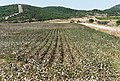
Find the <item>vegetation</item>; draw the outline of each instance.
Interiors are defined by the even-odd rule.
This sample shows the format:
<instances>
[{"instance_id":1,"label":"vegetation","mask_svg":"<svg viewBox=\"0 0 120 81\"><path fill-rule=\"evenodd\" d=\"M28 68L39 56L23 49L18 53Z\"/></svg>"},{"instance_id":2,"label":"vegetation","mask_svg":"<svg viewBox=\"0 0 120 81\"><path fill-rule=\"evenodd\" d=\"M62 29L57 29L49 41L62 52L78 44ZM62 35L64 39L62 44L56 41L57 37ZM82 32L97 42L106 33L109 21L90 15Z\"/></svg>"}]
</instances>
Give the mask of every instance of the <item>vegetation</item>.
<instances>
[{"instance_id":1,"label":"vegetation","mask_svg":"<svg viewBox=\"0 0 120 81\"><path fill-rule=\"evenodd\" d=\"M93 19L89 19L89 23L93 23L95 21Z\"/></svg>"},{"instance_id":2,"label":"vegetation","mask_svg":"<svg viewBox=\"0 0 120 81\"><path fill-rule=\"evenodd\" d=\"M115 24L120 25L120 20L119 20L115 22L117 23Z\"/></svg>"},{"instance_id":3,"label":"vegetation","mask_svg":"<svg viewBox=\"0 0 120 81\"><path fill-rule=\"evenodd\" d=\"M86 11L80 11L67 8L61 7L43 7L45 8L31 6L27 5L23 5L24 11L23 13L11 18L10 17L8 21L12 21L15 20L24 22L29 21L42 21L54 19L66 19L72 17L81 17L86 15L86 13L85 15Z\"/></svg>"},{"instance_id":4,"label":"vegetation","mask_svg":"<svg viewBox=\"0 0 120 81\"><path fill-rule=\"evenodd\" d=\"M82 22L78 20L77 23L81 23Z\"/></svg>"},{"instance_id":5,"label":"vegetation","mask_svg":"<svg viewBox=\"0 0 120 81\"><path fill-rule=\"evenodd\" d=\"M120 16L120 5L117 5L109 9L104 10L104 13L105 11L108 15L109 16Z\"/></svg>"},{"instance_id":6,"label":"vegetation","mask_svg":"<svg viewBox=\"0 0 120 81\"><path fill-rule=\"evenodd\" d=\"M24 9L24 12L23 13L11 18L8 18L10 19L6 21L19 22L26 22L41 21L53 19L65 19L73 17L82 17L90 15L93 15L91 16L98 14L107 14L108 16L109 17L101 18L98 17L98 19L117 19L120 17L113 17L116 16L120 16L120 5L117 5L109 9L103 10L98 10L96 9L87 11L83 10L76 10L68 8L58 6L58 7L51 6L49 7L44 7L44 8L32 6L28 5L22 4ZM17 8L17 4L13 5L1 6L0 9L0 22L4 22L3 16L4 17L5 17L14 13L18 12Z\"/></svg>"},{"instance_id":7,"label":"vegetation","mask_svg":"<svg viewBox=\"0 0 120 81\"><path fill-rule=\"evenodd\" d=\"M120 16L108 16L106 17L96 17L97 19L102 20L111 20L120 19Z\"/></svg>"},{"instance_id":8,"label":"vegetation","mask_svg":"<svg viewBox=\"0 0 120 81\"><path fill-rule=\"evenodd\" d=\"M80 10L76 10L68 8L57 6L59 7L53 7L53 6L41 8L42 7L37 7L23 4L24 12L16 16L10 18L6 21L13 22L27 22L31 21L29 22L37 21L41 21L53 19L65 19L73 17L82 17L90 15L95 15L96 13L103 14L104 14L104 11L98 10L97 9L90 11ZM17 7L17 5L9 5L7 6L1 6L0 9L0 21L3 21L2 17L5 17L17 12L18 12Z\"/></svg>"},{"instance_id":9,"label":"vegetation","mask_svg":"<svg viewBox=\"0 0 120 81\"><path fill-rule=\"evenodd\" d=\"M85 11L86 10L76 10L68 8L57 6L58 7L53 6L45 7L44 8L32 6L28 5L22 4L24 9L24 12L23 13L13 17L10 18L6 21L13 22L28 22L39 21L43 21L53 19L65 19L73 17L82 17L90 15L93 15L91 16L98 14L108 14L108 17L106 18L99 18L98 16L98 19L117 19L120 17L110 17L113 16L120 16L120 7L119 9L120 5L117 5L109 9L103 10L97 10L97 9ZM1 6L0 9L0 22L4 22L5 20L2 18L8 16L19 11L17 9L17 4L14 5Z\"/></svg>"},{"instance_id":10,"label":"vegetation","mask_svg":"<svg viewBox=\"0 0 120 81\"><path fill-rule=\"evenodd\" d=\"M105 20L103 21L97 21L98 24L106 25L110 22Z\"/></svg>"},{"instance_id":11,"label":"vegetation","mask_svg":"<svg viewBox=\"0 0 120 81\"><path fill-rule=\"evenodd\" d=\"M75 23L75 21L73 20L71 20L70 23Z\"/></svg>"},{"instance_id":12,"label":"vegetation","mask_svg":"<svg viewBox=\"0 0 120 81\"><path fill-rule=\"evenodd\" d=\"M0 6L0 21L1 19L1 18L15 13L18 12L17 5L9 5L5 6Z\"/></svg>"},{"instance_id":13,"label":"vegetation","mask_svg":"<svg viewBox=\"0 0 120 81\"><path fill-rule=\"evenodd\" d=\"M16 79L18 81L30 80L37 81L41 80L45 81L52 80L50 81L68 80L75 81L73 80L84 81L91 81L95 80L102 81L118 81L120 77L120 53L120 38L108 35L104 33L99 32L93 29L88 28L84 26L75 24L59 24L37 23L33 23L31 24L3 24L0 28L1 29L0 33L0 56L2 57L7 56L11 56L11 58L14 58L14 61L10 61L10 63L0 65L0 76L2 80L3 81L11 81Z\"/></svg>"},{"instance_id":14,"label":"vegetation","mask_svg":"<svg viewBox=\"0 0 120 81\"><path fill-rule=\"evenodd\" d=\"M0 75L0 81L2 81L2 77Z\"/></svg>"}]
</instances>

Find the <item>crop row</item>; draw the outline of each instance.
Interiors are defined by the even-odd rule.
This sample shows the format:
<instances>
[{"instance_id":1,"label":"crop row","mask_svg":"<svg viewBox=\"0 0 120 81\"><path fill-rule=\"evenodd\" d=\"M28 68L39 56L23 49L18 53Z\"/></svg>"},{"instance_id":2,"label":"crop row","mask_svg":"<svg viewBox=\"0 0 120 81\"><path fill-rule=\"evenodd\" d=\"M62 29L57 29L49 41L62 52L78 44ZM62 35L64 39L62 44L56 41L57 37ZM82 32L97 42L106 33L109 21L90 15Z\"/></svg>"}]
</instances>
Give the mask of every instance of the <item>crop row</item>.
<instances>
[{"instance_id":1,"label":"crop row","mask_svg":"<svg viewBox=\"0 0 120 81\"><path fill-rule=\"evenodd\" d=\"M15 31L9 31L10 35L9 37L11 45L0 47L0 55L1 55L0 59L6 60L5 61L5 63L1 64L0 69L0 77L3 81L7 80L7 81L11 80L22 81L29 81L27 80L36 81L41 81L39 80L48 81L52 80L54 81L61 80L61 81L65 80L92 81L92 80L99 81L111 81L115 80L118 81L120 78L119 61L120 61L119 57L120 51L120 39L106 34L105 33L101 33L91 29L83 27L84 26L79 26L76 28L70 28L66 26L65 24L66 28L62 27L57 28L57 27L47 29L21 30L23 31L18 30L19 33L15 34L12 33ZM5 37L1 36L1 37L3 42L8 40L7 39L8 35L3 36Z\"/></svg>"}]
</instances>

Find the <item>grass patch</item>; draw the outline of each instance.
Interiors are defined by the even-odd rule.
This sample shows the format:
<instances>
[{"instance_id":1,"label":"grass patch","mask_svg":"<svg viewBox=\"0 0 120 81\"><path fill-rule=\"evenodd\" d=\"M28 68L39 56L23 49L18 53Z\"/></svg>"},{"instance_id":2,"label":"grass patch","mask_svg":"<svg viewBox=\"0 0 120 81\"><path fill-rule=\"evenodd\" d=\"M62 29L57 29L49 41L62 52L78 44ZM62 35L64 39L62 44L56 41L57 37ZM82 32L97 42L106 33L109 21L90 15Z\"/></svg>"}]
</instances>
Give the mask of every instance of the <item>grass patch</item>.
<instances>
[{"instance_id":1,"label":"grass patch","mask_svg":"<svg viewBox=\"0 0 120 81\"><path fill-rule=\"evenodd\" d=\"M2 77L0 75L0 81L2 81Z\"/></svg>"},{"instance_id":2,"label":"grass patch","mask_svg":"<svg viewBox=\"0 0 120 81\"><path fill-rule=\"evenodd\" d=\"M6 62L9 63L13 61L14 59L8 56L9 57L5 57Z\"/></svg>"},{"instance_id":3,"label":"grass patch","mask_svg":"<svg viewBox=\"0 0 120 81\"><path fill-rule=\"evenodd\" d=\"M109 20L120 19L120 16L109 16L107 17L96 17L97 19L102 20Z\"/></svg>"}]
</instances>

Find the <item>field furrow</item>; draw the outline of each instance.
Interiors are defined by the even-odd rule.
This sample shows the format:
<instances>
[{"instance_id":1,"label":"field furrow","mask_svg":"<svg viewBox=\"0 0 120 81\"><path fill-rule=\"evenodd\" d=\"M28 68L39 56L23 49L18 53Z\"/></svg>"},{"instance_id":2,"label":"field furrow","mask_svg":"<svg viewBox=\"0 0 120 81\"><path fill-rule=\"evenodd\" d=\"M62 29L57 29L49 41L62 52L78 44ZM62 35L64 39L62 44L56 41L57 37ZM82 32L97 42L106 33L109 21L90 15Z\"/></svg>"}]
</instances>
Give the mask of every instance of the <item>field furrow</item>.
<instances>
[{"instance_id":1,"label":"field furrow","mask_svg":"<svg viewBox=\"0 0 120 81\"><path fill-rule=\"evenodd\" d=\"M12 25L12 27L5 27L0 26L1 31L0 32L0 81L15 81L13 80L20 81L119 81L120 79L120 38L118 37L111 36L83 26L84 25L70 24L40 23L36 25L23 25L26 27L18 28L16 26Z\"/></svg>"},{"instance_id":2,"label":"field furrow","mask_svg":"<svg viewBox=\"0 0 120 81\"><path fill-rule=\"evenodd\" d=\"M68 62L70 65L74 64L75 60L72 54L72 49L69 42L67 41L69 40L66 35L65 32L67 31L63 31L64 33L64 38L67 50L66 49L66 53L68 53L68 55L67 55L68 57L67 56L68 61Z\"/></svg>"},{"instance_id":3,"label":"field furrow","mask_svg":"<svg viewBox=\"0 0 120 81\"><path fill-rule=\"evenodd\" d=\"M48 59L44 58L50 54L48 53L50 49L50 52L52 48L51 47L53 43L53 41L55 37L54 34L55 36L56 30L54 30L51 37L47 39L49 39L49 40L45 47L45 48L42 49L40 53L39 51L39 60L40 62L38 63L45 65L44 62L50 60Z\"/></svg>"},{"instance_id":4,"label":"field furrow","mask_svg":"<svg viewBox=\"0 0 120 81\"><path fill-rule=\"evenodd\" d=\"M58 30L55 30L54 37L52 41L52 43L50 48L48 52L45 57L44 61L45 67L46 65L50 67L51 66L53 61L55 58L56 50L58 38Z\"/></svg>"}]
</instances>

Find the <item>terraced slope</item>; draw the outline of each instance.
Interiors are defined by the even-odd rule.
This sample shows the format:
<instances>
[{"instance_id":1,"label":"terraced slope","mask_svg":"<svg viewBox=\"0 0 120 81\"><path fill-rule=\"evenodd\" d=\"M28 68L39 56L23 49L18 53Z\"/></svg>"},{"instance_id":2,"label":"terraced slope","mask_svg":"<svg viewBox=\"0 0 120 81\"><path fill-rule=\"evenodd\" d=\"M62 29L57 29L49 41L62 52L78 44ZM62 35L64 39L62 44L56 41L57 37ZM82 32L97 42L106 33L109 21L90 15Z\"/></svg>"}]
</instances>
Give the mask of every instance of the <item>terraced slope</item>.
<instances>
[{"instance_id":1,"label":"terraced slope","mask_svg":"<svg viewBox=\"0 0 120 81\"><path fill-rule=\"evenodd\" d=\"M13 80L17 79L17 81L21 81L30 80L37 81L41 80L46 81L51 80L55 81L60 80L60 81L64 80L93 81L91 80L100 81L112 81L114 80L119 81L120 79L120 38L118 38L108 35L104 33L98 32L92 29L85 27L81 25L73 24L49 24L45 23L41 24L37 23L39 24L16 24L2 25L0 33L0 47L0 55L2 60L3 58L6 62L2 63L0 66L0 76L3 81L6 80Z\"/></svg>"}]
</instances>

